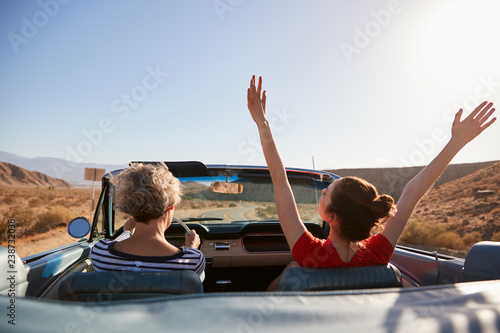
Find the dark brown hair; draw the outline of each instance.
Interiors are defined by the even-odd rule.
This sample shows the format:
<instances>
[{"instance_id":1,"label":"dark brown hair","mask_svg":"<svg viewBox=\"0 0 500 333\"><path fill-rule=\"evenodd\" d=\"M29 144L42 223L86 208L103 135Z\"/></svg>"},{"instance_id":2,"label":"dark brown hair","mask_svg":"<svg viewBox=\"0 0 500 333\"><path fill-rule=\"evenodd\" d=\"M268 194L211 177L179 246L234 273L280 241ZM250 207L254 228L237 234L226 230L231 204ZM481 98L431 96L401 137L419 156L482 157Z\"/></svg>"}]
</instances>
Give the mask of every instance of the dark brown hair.
<instances>
[{"instance_id":1,"label":"dark brown hair","mask_svg":"<svg viewBox=\"0 0 500 333\"><path fill-rule=\"evenodd\" d=\"M375 187L370 183L358 177L345 177L336 181L331 197L331 203L327 210L338 215L340 221L339 226L339 232L341 237L352 242L363 240L370 237L371 233L374 228L381 227L387 217L392 216L395 209L394 200L390 195L379 195Z\"/></svg>"}]
</instances>

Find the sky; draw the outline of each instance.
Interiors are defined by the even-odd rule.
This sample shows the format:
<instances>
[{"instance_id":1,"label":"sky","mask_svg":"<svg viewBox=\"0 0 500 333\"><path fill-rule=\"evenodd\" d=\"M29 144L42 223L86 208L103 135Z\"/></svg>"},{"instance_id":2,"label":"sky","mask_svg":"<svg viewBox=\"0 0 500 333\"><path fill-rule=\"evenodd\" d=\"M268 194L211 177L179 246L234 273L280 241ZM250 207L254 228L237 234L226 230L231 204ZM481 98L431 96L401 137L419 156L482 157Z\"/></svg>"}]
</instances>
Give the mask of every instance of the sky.
<instances>
[{"instance_id":1,"label":"sky","mask_svg":"<svg viewBox=\"0 0 500 333\"><path fill-rule=\"evenodd\" d=\"M419 166L429 163L450 138L453 115L462 107L466 115L485 99L500 104L500 43L498 38L500 2L494 0L420 1L372 0L341 1L327 0L144 0L42 0L32 1L0 0L0 150L25 157L56 157L80 163L125 164L132 160L199 161L209 164L265 165L256 127L248 112L245 95L252 75L261 75L267 95L267 112L284 164L291 167L325 169ZM461 151L452 163L465 163L500 160L500 120Z\"/></svg>"}]
</instances>

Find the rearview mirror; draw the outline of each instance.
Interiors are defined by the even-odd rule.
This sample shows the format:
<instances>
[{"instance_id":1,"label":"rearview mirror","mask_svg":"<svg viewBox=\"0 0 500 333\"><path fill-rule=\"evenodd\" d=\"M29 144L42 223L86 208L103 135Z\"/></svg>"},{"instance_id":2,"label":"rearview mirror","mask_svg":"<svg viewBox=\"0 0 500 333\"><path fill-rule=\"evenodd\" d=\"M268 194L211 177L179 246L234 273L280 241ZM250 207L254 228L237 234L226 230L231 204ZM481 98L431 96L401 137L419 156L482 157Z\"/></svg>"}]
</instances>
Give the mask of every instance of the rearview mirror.
<instances>
[{"instance_id":1,"label":"rearview mirror","mask_svg":"<svg viewBox=\"0 0 500 333\"><path fill-rule=\"evenodd\" d=\"M91 229L91 225L89 221L84 217L76 217L69 222L67 230L69 235L74 238L78 238L77 239L81 238L85 236L89 233Z\"/></svg>"},{"instance_id":2,"label":"rearview mirror","mask_svg":"<svg viewBox=\"0 0 500 333\"><path fill-rule=\"evenodd\" d=\"M210 186L210 190L213 192L217 193L230 194L238 194L242 193L243 189L243 185L241 184L236 183L220 182L212 182Z\"/></svg>"}]
</instances>

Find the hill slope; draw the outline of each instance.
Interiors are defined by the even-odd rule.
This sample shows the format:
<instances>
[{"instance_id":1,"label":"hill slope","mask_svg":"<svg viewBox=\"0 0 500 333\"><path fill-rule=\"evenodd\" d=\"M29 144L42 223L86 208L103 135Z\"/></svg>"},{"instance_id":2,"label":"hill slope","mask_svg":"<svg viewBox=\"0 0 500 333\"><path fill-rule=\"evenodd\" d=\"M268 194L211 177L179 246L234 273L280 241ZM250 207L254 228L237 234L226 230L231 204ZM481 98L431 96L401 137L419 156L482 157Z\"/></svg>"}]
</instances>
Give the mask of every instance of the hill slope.
<instances>
[{"instance_id":1,"label":"hill slope","mask_svg":"<svg viewBox=\"0 0 500 333\"><path fill-rule=\"evenodd\" d=\"M500 161L461 178L454 180L436 187L427 193L420 202L411 218L425 223L446 225L447 229L457 232L462 236L472 232L478 232L481 236L482 240L490 240L493 234L500 231ZM488 191L485 196L477 196L478 191L484 191Z\"/></svg>"},{"instance_id":2,"label":"hill slope","mask_svg":"<svg viewBox=\"0 0 500 333\"><path fill-rule=\"evenodd\" d=\"M422 167L405 167L401 168L373 168L351 169L345 169L327 170L341 176L356 176L364 179L374 184L380 194L388 194L392 196L397 200L401 194L406 184L419 172L424 168ZM435 184L437 186L468 175L476 171L496 163L497 161L486 162L459 164L455 164L449 165Z\"/></svg>"},{"instance_id":3,"label":"hill slope","mask_svg":"<svg viewBox=\"0 0 500 333\"><path fill-rule=\"evenodd\" d=\"M44 187L49 186L53 186L59 188L71 188L72 186L67 182L63 180L50 177L43 173L35 171L29 171L25 169L15 165L8 163L4 162L0 162L0 185L15 186L40 186Z\"/></svg>"}]
</instances>

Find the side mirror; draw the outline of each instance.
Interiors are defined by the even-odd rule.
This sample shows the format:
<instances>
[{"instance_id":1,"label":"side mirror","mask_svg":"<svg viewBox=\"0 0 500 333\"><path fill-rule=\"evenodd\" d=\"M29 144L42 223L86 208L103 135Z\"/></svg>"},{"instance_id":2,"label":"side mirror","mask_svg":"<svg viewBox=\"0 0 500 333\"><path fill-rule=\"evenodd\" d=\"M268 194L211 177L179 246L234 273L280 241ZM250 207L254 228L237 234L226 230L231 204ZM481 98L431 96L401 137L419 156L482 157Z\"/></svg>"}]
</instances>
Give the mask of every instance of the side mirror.
<instances>
[{"instance_id":1,"label":"side mirror","mask_svg":"<svg viewBox=\"0 0 500 333\"><path fill-rule=\"evenodd\" d=\"M230 194L241 194L243 190L243 185L241 184L236 183L220 182L212 182L210 186L210 190L213 192L217 193Z\"/></svg>"},{"instance_id":2,"label":"side mirror","mask_svg":"<svg viewBox=\"0 0 500 333\"><path fill-rule=\"evenodd\" d=\"M67 230L69 235L74 238L78 238L77 239L81 238L85 236L89 233L91 229L91 225L89 221L84 217L79 216L73 219L69 222Z\"/></svg>"}]
</instances>

